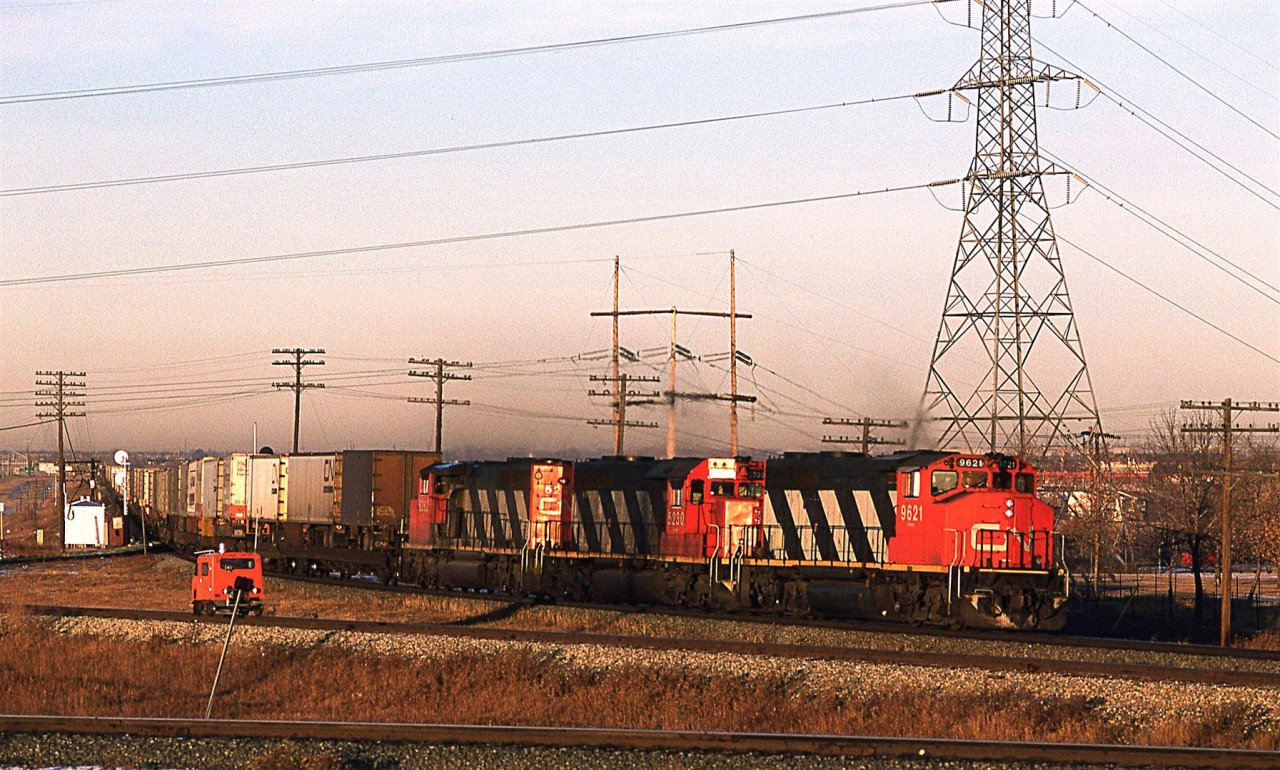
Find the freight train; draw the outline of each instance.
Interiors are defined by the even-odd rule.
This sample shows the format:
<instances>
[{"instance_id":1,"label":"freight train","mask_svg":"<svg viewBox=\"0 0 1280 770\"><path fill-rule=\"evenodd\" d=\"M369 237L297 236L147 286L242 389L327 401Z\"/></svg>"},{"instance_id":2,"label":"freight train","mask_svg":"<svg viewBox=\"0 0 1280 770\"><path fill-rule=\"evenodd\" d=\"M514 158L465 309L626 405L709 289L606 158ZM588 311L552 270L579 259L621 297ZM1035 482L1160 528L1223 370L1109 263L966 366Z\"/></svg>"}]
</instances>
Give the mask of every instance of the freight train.
<instances>
[{"instance_id":1,"label":"freight train","mask_svg":"<svg viewBox=\"0 0 1280 770\"><path fill-rule=\"evenodd\" d=\"M298 573L366 574L425 587L615 603L648 603L718 610L810 614L974 627L1055 630L1064 626L1069 579L1060 561L1052 508L1036 497L1037 471L1022 459L998 455L910 450L887 455L789 452L763 461L740 457L666 459L614 457L574 461L540 458L442 463L435 453L359 451L320 455L236 455L198 460L185 468L138 468L137 486L154 523L176 547L258 550L269 569Z\"/></svg>"}]
</instances>

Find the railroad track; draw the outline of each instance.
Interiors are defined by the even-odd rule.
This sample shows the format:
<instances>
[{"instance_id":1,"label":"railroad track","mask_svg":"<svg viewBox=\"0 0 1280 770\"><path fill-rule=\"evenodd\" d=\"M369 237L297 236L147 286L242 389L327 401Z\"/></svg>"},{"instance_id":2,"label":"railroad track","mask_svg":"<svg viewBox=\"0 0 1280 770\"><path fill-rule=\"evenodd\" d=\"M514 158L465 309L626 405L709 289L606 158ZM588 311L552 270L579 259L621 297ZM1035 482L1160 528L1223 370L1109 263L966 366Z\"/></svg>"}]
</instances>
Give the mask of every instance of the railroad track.
<instances>
[{"instance_id":1,"label":"railroad track","mask_svg":"<svg viewBox=\"0 0 1280 770\"><path fill-rule=\"evenodd\" d=\"M1269 769L1280 767L1280 752L1237 749L983 741L862 736L652 730L547 726L509 726L261 720L214 720L114 717L0 715L0 733L134 736L154 738L287 739L293 741L330 740L605 748L609 749L788 754L858 757L930 758L956 761L1093 763L1127 767Z\"/></svg>"},{"instance_id":2,"label":"railroad track","mask_svg":"<svg viewBox=\"0 0 1280 770\"><path fill-rule=\"evenodd\" d=\"M0 567L12 565L81 560L99 558L141 555L143 551L142 546L140 545L66 552L38 555L15 555L0 557ZM149 543L149 547L154 551L158 545Z\"/></svg>"},{"instance_id":3,"label":"railroad track","mask_svg":"<svg viewBox=\"0 0 1280 770\"><path fill-rule=\"evenodd\" d=\"M784 626L905 635L988 642L1004 642L1062 648L1074 648L1246 660L1280 661L1280 650L1223 647L1198 644L993 630L978 631L859 620L831 620L778 615L764 612L716 614L706 610L644 605L621 605L553 600L525 596L505 595L446 589L432 589L408 585L386 584L370 576L342 578L269 571L271 578L383 592L470 599L524 606L549 605L582 609L614 611L627 614L726 620ZM187 561L194 561L193 556L172 548L168 552Z\"/></svg>"},{"instance_id":4,"label":"railroad track","mask_svg":"<svg viewBox=\"0 0 1280 770\"><path fill-rule=\"evenodd\" d=\"M793 659L978 669L988 671L1062 675L1153 682L1172 682L1280 689L1280 676L1278 672L1062 659L863 648L662 637L474 627L434 623L404 623L335 619L264 616L243 618L238 623L254 627L329 632L349 632L429 636L462 639L559 645L590 645L669 652L693 652L716 655L728 654ZM41 605L23 605L25 612L50 617L84 617L126 620L224 624L222 620L169 611Z\"/></svg>"},{"instance_id":5,"label":"railroad track","mask_svg":"<svg viewBox=\"0 0 1280 770\"><path fill-rule=\"evenodd\" d=\"M700 620L717 619L770 625L917 636L989 642L1001 642L1062 648L1079 648L1245 660L1280 661L1280 650L1233 648L1199 644L994 630L968 630L849 619L836 620L742 612L719 614L707 610L647 605L619 605L568 601L447 589L433 589L404 585L390 585L370 579L310 576L271 572L270 577L295 581L392 593L413 594L496 602L526 606L551 606L610 611L628 614L691 618Z\"/></svg>"}]
</instances>

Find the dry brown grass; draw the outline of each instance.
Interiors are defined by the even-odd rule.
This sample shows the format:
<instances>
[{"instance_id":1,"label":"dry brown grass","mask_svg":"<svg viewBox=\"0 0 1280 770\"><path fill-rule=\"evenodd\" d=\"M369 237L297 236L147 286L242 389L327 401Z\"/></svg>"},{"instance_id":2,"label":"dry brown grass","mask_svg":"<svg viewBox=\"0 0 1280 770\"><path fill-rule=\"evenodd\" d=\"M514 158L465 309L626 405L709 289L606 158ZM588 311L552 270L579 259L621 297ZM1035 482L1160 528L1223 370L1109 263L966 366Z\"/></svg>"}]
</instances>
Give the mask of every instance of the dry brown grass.
<instances>
[{"instance_id":1,"label":"dry brown grass","mask_svg":"<svg viewBox=\"0 0 1280 770\"><path fill-rule=\"evenodd\" d=\"M332 648L232 648L220 687L214 715L233 718L440 722L908 735L985 739L1155 743L1280 749L1280 732L1247 708L1226 708L1205 715L1171 714L1145 728L1107 720L1094 703L1072 697L1039 699L1001 680L991 680L982 691L960 696L914 691L879 696L810 683L799 676L719 676L634 665L587 672L522 650L452 656L434 660L386 657ZM134 642L57 634L42 619L0 614L0 702L12 713L77 714L192 717L202 715L220 645L161 640ZM286 757L263 768L297 766ZM306 767L328 770L322 757Z\"/></svg>"},{"instance_id":2,"label":"dry brown grass","mask_svg":"<svg viewBox=\"0 0 1280 770\"><path fill-rule=\"evenodd\" d=\"M1239 641L1237 645L1241 647L1259 649L1280 650L1280 630L1261 631L1252 636Z\"/></svg>"}]
</instances>

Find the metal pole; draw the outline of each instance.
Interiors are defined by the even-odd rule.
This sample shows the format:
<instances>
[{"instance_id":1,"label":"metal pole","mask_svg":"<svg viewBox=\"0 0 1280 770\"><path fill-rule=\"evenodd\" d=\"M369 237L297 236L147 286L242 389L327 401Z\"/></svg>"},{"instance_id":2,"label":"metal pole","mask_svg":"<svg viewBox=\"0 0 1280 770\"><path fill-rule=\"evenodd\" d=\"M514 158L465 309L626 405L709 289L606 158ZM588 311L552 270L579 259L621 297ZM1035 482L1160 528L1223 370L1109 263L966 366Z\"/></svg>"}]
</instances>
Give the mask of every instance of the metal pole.
<instances>
[{"instance_id":1,"label":"metal pole","mask_svg":"<svg viewBox=\"0 0 1280 770\"><path fill-rule=\"evenodd\" d=\"M234 621L238 613L238 606L241 596L241 592L238 588L236 591L232 614L229 622L227 634L224 641L224 646L221 653L213 684L207 705L205 716L206 720L210 718L214 699L218 683L228 649L234 625Z\"/></svg>"}]
</instances>

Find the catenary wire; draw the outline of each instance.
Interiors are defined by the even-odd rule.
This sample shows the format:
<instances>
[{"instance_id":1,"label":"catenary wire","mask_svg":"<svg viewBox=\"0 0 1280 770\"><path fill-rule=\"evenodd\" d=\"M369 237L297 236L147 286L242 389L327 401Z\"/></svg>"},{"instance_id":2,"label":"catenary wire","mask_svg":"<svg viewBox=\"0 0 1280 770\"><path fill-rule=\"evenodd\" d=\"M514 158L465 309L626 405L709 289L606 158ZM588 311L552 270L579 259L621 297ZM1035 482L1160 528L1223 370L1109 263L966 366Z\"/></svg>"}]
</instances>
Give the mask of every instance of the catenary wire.
<instances>
[{"instance_id":1,"label":"catenary wire","mask_svg":"<svg viewBox=\"0 0 1280 770\"><path fill-rule=\"evenodd\" d=\"M0 96L0 104L13 104L145 93L172 90L235 85L388 70L552 52L748 29L766 26L834 18L870 12L949 2L954 0L906 0L901 2L758 20L705 26L660 32L615 36L570 42L518 47L475 52L273 72L85 89L81 89Z\"/></svg>"}]
</instances>

